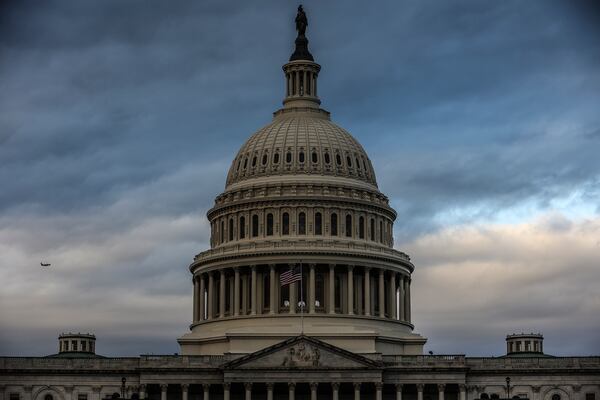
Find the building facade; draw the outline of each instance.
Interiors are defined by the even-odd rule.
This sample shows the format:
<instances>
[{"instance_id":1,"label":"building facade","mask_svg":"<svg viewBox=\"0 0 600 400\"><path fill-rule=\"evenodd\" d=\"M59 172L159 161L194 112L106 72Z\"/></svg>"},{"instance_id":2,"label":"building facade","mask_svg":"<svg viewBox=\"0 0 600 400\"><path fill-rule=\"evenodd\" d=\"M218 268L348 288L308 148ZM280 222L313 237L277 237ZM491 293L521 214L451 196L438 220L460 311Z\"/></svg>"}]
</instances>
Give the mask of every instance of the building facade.
<instances>
[{"instance_id":1,"label":"building facade","mask_svg":"<svg viewBox=\"0 0 600 400\"><path fill-rule=\"evenodd\" d=\"M120 397L157 400L262 399L328 399L465 400L519 397L537 400L600 400L600 357L555 357L544 355L541 334L508 335L506 356L489 358L422 354L426 339L414 332L411 315L411 279L415 268L408 255L393 248L393 224L397 215L378 186L370 159L354 137L331 121L329 113L320 107L317 82L320 69L308 49L305 14L300 7L296 21L298 33L294 52L284 67L285 95L282 108L274 113L273 121L252 135L240 149L230 167L224 192L216 198L214 207L207 213L211 228L210 249L196 255L190 267L193 278L193 317L189 332L178 339L182 355L111 358L95 355L95 336L87 334L64 334L59 337L59 353L45 357L0 357L0 399L9 400L97 400ZM289 284L289 275L299 278Z\"/></svg>"}]
</instances>

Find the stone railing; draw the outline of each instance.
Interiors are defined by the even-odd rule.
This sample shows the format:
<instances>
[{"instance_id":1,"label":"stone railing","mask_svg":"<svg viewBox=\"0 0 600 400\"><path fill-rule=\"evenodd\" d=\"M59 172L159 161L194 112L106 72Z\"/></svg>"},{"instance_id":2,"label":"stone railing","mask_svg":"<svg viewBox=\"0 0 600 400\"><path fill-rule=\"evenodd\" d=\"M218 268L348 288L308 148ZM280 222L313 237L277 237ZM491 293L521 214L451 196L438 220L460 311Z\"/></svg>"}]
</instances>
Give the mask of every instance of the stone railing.
<instances>
[{"instance_id":1,"label":"stone railing","mask_svg":"<svg viewBox=\"0 0 600 400\"><path fill-rule=\"evenodd\" d=\"M383 356L383 361L386 366L391 367L422 367L437 368L442 367L446 368L450 367L463 368L465 367L465 355L394 355L392 356Z\"/></svg>"},{"instance_id":2,"label":"stone railing","mask_svg":"<svg viewBox=\"0 0 600 400\"><path fill-rule=\"evenodd\" d=\"M502 357L494 357L486 358L470 357L466 359L468 367L474 369L527 369L531 368L564 369L600 369L600 357L595 356L593 357Z\"/></svg>"}]
</instances>

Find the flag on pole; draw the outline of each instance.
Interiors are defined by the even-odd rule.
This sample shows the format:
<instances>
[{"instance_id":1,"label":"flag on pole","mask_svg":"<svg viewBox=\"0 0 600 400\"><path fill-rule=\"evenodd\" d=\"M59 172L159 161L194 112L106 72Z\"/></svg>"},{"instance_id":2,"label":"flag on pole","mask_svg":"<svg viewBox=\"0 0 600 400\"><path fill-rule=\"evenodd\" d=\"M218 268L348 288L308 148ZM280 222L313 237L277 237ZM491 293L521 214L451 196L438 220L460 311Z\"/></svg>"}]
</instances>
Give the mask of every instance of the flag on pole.
<instances>
[{"instance_id":1,"label":"flag on pole","mask_svg":"<svg viewBox=\"0 0 600 400\"><path fill-rule=\"evenodd\" d=\"M285 272L281 273L280 278L280 282L281 286L284 286L292 283L297 281L301 281L302 280L301 269L299 265L296 265L296 266Z\"/></svg>"}]
</instances>

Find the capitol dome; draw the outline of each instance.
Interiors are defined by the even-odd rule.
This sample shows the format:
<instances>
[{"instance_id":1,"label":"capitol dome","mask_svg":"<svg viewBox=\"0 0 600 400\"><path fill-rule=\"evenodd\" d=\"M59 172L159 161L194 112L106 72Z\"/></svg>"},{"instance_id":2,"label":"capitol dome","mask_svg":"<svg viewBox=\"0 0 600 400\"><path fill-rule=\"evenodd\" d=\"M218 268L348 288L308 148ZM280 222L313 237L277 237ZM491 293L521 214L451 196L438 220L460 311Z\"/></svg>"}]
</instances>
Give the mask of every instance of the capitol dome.
<instances>
[{"instance_id":1,"label":"capitol dome","mask_svg":"<svg viewBox=\"0 0 600 400\"><path fill-rule=\"evenodd\" d=\"M207 213L211 231L210 248L197 254L190 266L194 285L193 319L189 333L178 339L183 354L242 354L257 351L302 333L356 353L421 354L426 339L414 333L411 318L411 275L415 269L408 255L393 248L393 224L397 216L385 195L379 191L372 163L361 145L353 136L330 120L330 113L321 108L317 84L320 67L308 50L308 39L299 31L293 54L283 68L285 79L285 94L282 108L274 112L272 122L256 132L244 143L230 166L224 191L216 197L214 206Z\"/></svg>"}]
</instances>

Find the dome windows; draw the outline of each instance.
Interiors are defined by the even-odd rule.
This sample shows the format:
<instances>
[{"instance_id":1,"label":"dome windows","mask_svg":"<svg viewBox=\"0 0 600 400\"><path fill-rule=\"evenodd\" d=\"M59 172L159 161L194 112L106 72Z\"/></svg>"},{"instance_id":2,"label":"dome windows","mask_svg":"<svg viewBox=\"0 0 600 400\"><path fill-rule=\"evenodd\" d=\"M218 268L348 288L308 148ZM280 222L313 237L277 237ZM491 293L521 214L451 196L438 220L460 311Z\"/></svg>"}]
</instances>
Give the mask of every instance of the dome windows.
<instances>
[{"instance_id":1,"label":"dome windows","mask_svg":"<svg viewBox=\"0 0 600 400\"><path fill-rule=\"evenodd\" d=\"M282 214L282 235L289 235L289 214L286 212Z\"/></svg>"},{"instance_id":2,"label":"dome windows","mask_svg":"<svg viewBox=\"0 0 600 400\"><path fill-rule=\"evenodd\" d=\"M279 153L275 153L273 157L273 164L279 164Z\"/></svg>"},{"instance_id":3,"label":"dome windows","mask_svg":"<svg viewBox=\"0 0 600 400\"><path fill-rule=\"evenodd\" d=\"M347 214L345 218L345 233L346 237L352 237L352 216L349 214Z\"/></svg>"},{"instance_id":4,"label":"dome windows","mask_svg":"<svg viewBox=\"0 0 600 400\"><path fill-rule=\"evenodd\" d=\"M311 161L316 164L318 161L318 154L314 151L313 150L311 157Z\"/></svg>"},{"instance_id":5,"label":"dome windows","mask_svg":"<svg viewBox=\"0 0 600 400\"><path fill-rule=\"evenodd\" d=\"M343 165L342 164L341 156L338 154L336 154L336 164L339 166Z\"/></svg>"},{"instance_id":6,"label":"dome windows","mask_svg":"<svg viewBox=\"0 0 600 400\"><path fill-rule=\"evenodd\" d=\"M359 219L359 237L360 239L364 239L365 237L365 222L364 217L361 216Z\"/></svg>"},{"instance_id":7,"label":"dome windows","mask_svg":"<svg viewBox=\"0 0 600 400\"><path fill-rule=\"evenodd\" d=\"M331 232L331 236L337 236L338 234L338 220L337 215L336 213L332 213L330 217Z\"/></svg>"},{"instance_id":8,"label":"dome windows","mask_svg":"<svg viewBox=\"0 0 600 400\"><path fill-rule=\"evenodd\" d=\"M288 164L292 162L292 153L288 151L286 154L286 163L288 163Z\"/></svg>"},{"instance_id":9,"label":"dome windows","mask_svg":"<svg viewBox=\"0 0 600 400\"><path fill-rule=\"evenodd\" d=\"M234 239L234 223L233 218L231 218L229 219L228 232L228 239L229 241L233 241Z\"/></svg>"},{"instance_id":10,"label":"dome windows","mask_svg":"<svg viewBox=\"0 0 600 400\"><path fill-rule=\"evenodd\" d=\"M268 214L267 215L267 227L266 232L267 236L272 236L273 234L273 215L274 214L270 213Z\"/></svg>"},{"instance_id":11,"label":"dome windows","mask_svg":"<svg viewBox=\"0 0 600 400\"><path fill-rule=\"evenodd\" d=\"M247 156L245 159L244 157L244 161L243 168L244 170L247 169L248 160Z\"/></svg>"},{"instance_id":12,"label":"dome windows","mask_svg":"<svg viewBox=\"0 0 600 400\"><path fill-rule=\"evenodd\" d=\"M267 164L268 158L267 154L264 154L262 158L262 165L265 166Z\"/></svg>"},{"instance_id":13,"label":"dome windows","mask_svg":"<svg viewBox=\"0 0 600 400\"><path fill-rule=\"evenodd\" d=\"M257 162L257 158L255 155L252 160L252 167L255 167Z\"/></svg>"},{"instance_id":14,"label":"dome windows","mask_svg":"<svg viewBox=\"0 0 600 400\"><path fill-rule=\"evenodd\" d=\"M300 163L304 163L305 159L305 156L303 151L300 151L299 154L299 159L298 159Z\"/></svg>"},{"instance_id":15,"label":"dome windows","mask_svg":"<svg viewBox=\"0 0 600 400\"><path fill-rule=\"evenodd\" d=\"M324 157L325 162L326 164L330 164L330 156L328 152L325 152Z\"/></svg>"},{"instance_id":16,"label":"dome windows","mask_svg":"<svg viewBox=\"0 0 600 400\"><path fill-rule=\"evenodd\" d=\"M254 214L253 216L252 214L252 237L257 237L259 233L259 222L258 215Z\"/></svg>"},{"instance_id":17,"label":"dome windows","mask_svg":"<svg viewBox=\"0 0 600 400\"><path fill-rule=\"evenodd\" d=\"M322 235L322 215L320 212L316 212L318 213L315 213L315 235Z\"/></svg>"},{"instance_id":18,"label":"dome windows","mask_svg":"<svg viewBox=\"0 0 600 400\"><path fill-rule=\"evenodd\" d=\"M244 239L245 237L245 217L243 216L241 216L239 220L239 237L240 239Z\"/></svg>"},{"instance_id":19,"label":"dome windows","mask_svg":"<svg viewBox=\"0 0 600 400\"><path fill-rule=\"evenodd\" d=\"M300 212L298 216L298 234L301 235L305 235L306 233L306 215L304 212Z\"/></svg>"},{"instance_id":20,"label":"dome windows","mask_svg":"<svg viewBox=\"0 0 600 400\"><path fill-rule=\"evenodd\" d=\"M346 159L348 168L351 168L352 166L352 161L350 156L347 156Z\"/></svg>"}]
</instances>

